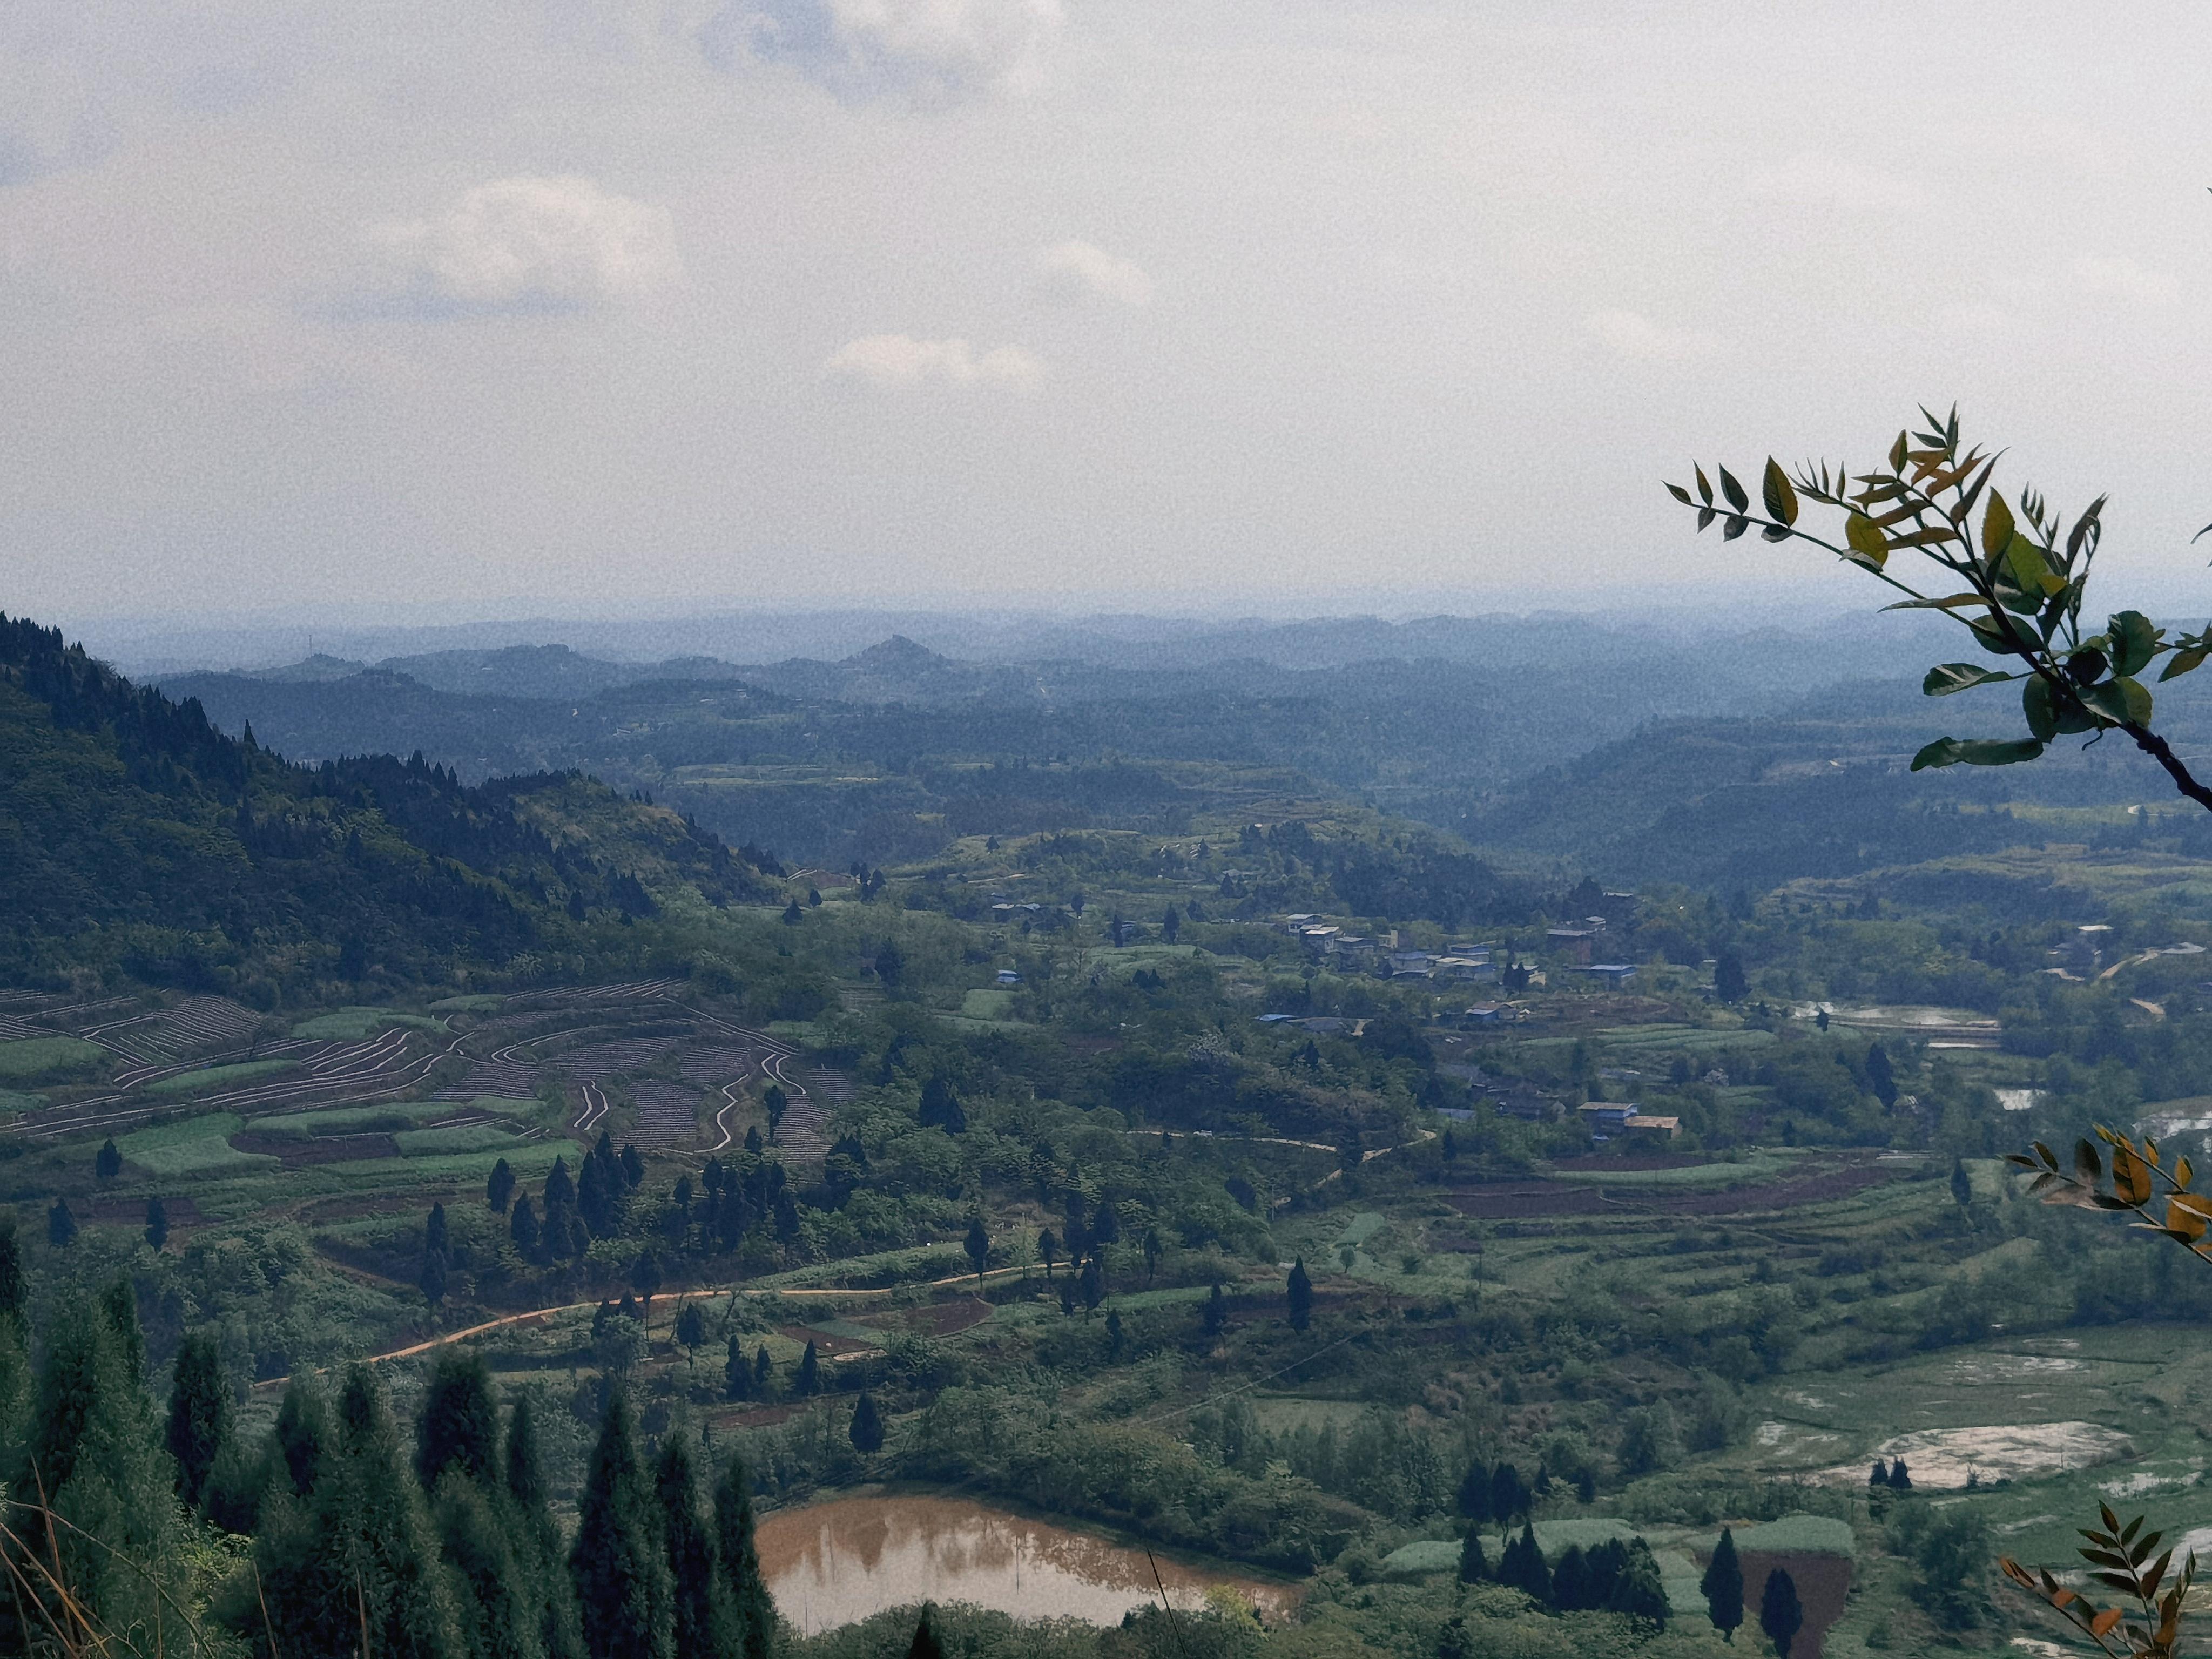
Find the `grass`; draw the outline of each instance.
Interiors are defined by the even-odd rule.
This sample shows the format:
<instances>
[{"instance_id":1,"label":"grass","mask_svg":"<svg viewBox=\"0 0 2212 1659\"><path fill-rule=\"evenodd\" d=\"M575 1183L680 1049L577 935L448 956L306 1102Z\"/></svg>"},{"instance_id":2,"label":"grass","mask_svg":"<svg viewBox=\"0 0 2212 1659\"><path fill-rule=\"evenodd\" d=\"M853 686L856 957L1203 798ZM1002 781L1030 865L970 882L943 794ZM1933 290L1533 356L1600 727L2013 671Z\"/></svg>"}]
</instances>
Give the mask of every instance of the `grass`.
<instances>
[{"instance_id":1,"label":"grass","mask_svg":"<svg viewBox=\"0 0 2212 1659\"><path fill-rule=\"evenodd\" d=\"M1796 1513L1737 1534L1735 1540L1739 1549L1775 1553L1791 1552L1854 1555L1856 1540L1850 1525L1838 1518Z\"/></svg>"},{"instance_id":2,"label":"grass","mask_svg":"<svg viewBox=\"0 0 2212 1659\"><path fill-rule=\"evenodd\" d=\"M46 1103L45 1097L41 1095L14 1091L0 1089L0 1115L12 1115L34 1109Z\"/></svg>"},{"instance_id":3,"label":"grass","mask_svg":"<svg viewBox=\"0 0 2212 1659\"><path fill-rule=\"evenodd\" d=\"M1553 1169L1544 1172L1550 1178L1583 1182L1598 1180L1607 1186L1630 1186L1717 1188L1766 1180L1788 1171L1790 1164L1778 1158L1759 1158L1736 1164L1721 1163L1686 1165L1672 1169L1613 1170L1596 1176L1586 1170Z\"/></svg>"},{"instance_id":4,"label":"grass","mask_svg":"<svg viewBox=\"0 0 2212 1659\"><path fill-rule=\"evenodd\" d=\"M451 1115L455 1109L452 1102L398 1102L378 1106L344 1108L257 1118L252 1126L256 1133L293 1139L309 1139L316 1136L410 1128L420 1119Z\"/></svg>"},{"instance_id":5,"label":"grass","mask_svg":"<svg viewBox=\"0 0 2212 1659\"><path fill-rule=\"evenodd\" d=\"M279 1160L267 1155L242 1153L228 1146L228 1137L242 1127L243 1121L234 1114L216 1113L135 1131L118 1140L118 1149L127 1162L155 1175L166 1176L256 1171L279 1168Z\"/></svg>"},{"instance_id":6,"label":"grass","mask_svg":"<svg viewBox=\"0 0 2212 1659\"><path fill-rule=\"evenodd\" d=\"M452 1152L393 1159L350 1160L320 1165L320 1172L343 1178L331 1188L338 1191L360 1183L364 1176L389 1184L396 1180L409 1185L438 1182L479 1181L487 1178L502 1155L518 1177L538 1176L549 1171L556 1157L574 1151L572 1143L549 1139L513 1143L507 1152Z\"/></svg>"},{"instance_id":7,"label":"grass","mask_svg":"<svg viewBox=\"0 0 2212 1659\"><path fill-rule=\"evenodd\" d=\"M398 1133L394 1137L403 1157L416 1158L453 1153L467 1153L495 1149L506 1150L532 1144L519 1141L514 1132L494 1124L477 1124L440 1128L413 1129Z\"/></svg>"},{"instance_id":8,"label":"grass","mask_svg":"<svg viewBox=\"0 0 2212 1659\"><path fill-rule=\"evenodd\" d=\"M210 1067L163 1079L146 1085L146 1094L171 1095L190 1093L205 1088L237 1083L296 1069L293 1061L279 1060L265 1060Z\"/></svg>"},{"instance_id":9,"label":"grass","mask_svg":"<svg viewBox=\"0 0 2212 1659\"><path fill-rule=\"evenodd\" d=\"M504 1006L507 1000L504 996L494 994L464 994L439 1000L429 1005L434 1012L485 1012L498 1011Z\"/></svg>"},{"instance_id":10,"label":"grass","mask_svg":"<svg viewBox=\"0 0 2212 1659\"><path fill-rule=\"evenodd\" d=\"M1012 1000L1013 991L1002 988L974 988L964 992L960 1014L969 1019L989 1022L1003 1018Z\"/></svg>"},{"instance_id":11,"label":"grass","mask_svg":"<svg viewBox=\"0 0 2212 1659\"><path fill-rule=\"evenodd\" d=\"M83 1075L112 1060L106 1049L75 1037L60 1036L0 1042L0 1082L32 1082Z\"/></svg>"},{"instance_id":12,"label":"grass","mask_svg":"<svg viewBox=\"0 0 2212 1659\"><path fill-rule=\"evenodd\" d=\"M444 1020L380 1008L356 1006L343 1008L300 1022L293 1027L289 1036L295 1038L357 1041L389 1026L404 1026L428 1030L447 1030Z\"/></svg>"}]
</instances>

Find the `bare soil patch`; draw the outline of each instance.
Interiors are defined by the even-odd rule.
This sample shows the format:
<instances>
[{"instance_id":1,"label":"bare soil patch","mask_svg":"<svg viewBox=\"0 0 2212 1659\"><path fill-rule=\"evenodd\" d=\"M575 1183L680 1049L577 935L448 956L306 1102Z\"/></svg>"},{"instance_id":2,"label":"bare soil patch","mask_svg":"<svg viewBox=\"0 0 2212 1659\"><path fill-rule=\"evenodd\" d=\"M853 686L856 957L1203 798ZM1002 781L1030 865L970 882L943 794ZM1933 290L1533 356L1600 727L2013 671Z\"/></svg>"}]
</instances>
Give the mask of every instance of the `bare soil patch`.
<instances>
[{"instance_id":1,"label":"bare soil patch","mask_svg":"<svg viewBox=\"0 0 2212 1659\"><path fill-rule=\"evenodd\" d=\"M287 1169L345 1161L398 1158L400 1152L392 1135L383 1133L368 1133L302 1139L261 1133L248 1130L231 1137L229 1143L235 1151L277 1156Z\"/></svg>"}]
</instances>

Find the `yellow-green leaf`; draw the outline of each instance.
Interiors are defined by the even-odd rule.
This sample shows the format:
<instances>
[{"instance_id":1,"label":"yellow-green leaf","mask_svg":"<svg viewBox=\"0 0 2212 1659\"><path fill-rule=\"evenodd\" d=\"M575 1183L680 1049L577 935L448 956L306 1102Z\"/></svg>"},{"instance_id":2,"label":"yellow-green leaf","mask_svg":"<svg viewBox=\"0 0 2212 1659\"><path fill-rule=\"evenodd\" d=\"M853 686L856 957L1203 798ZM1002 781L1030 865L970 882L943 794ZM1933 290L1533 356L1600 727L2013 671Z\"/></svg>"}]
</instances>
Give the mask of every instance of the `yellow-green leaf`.
<instances>
[{"instance_id":1,"label":"yellow-green leaf","mask_svg":"<svg viewBox=\"0 0 2212 1659\"><path fill-rule=\"evenodd\" d=\"M2008 547L2015 532L2014 516L2001 494L1991 491L1983 525L1982 543L1984 553L1993 559Z\"/></svg>"},{"instance_id":2,"label":"yellow-green leaf","mask_svg":"<svg viewBox=\"0 0 2212 1659\"><path fill-rule=\"evenodd\" d=\"M1848 516L1845 527L1846 541L1851 550L1873 562L1873 567L1878 570L1885 563L1889 551L1888 539L1872 520L1863 514L1854 512Z\"/></svg>"},{"instance_id":3,"label":"yellow-green leaf","mask_svg":"<svg viewBox=\"0 0 2212 1659\"><path fill-rule=\"evenodd\" d=\"M2051 573L2043 551L2027 538L2015 532L2005 547L2006 562L2016 581L2021 588L2043 592L2045 580Z\"/></svg>"},{"instance_id":4,"label":"yellow-green leaf","mask_svg":"<svg viewBox=\"0 0 2212 1659\"><path fill-rule=\"evenodd\" d=\"M1766 462L1762 480L1763 501L1769 517L1785 525L1794 525L1798 515L1799 507L1796 492L1788 477L1775 460L1771 456Z\"/></svg>"}]
</instances>

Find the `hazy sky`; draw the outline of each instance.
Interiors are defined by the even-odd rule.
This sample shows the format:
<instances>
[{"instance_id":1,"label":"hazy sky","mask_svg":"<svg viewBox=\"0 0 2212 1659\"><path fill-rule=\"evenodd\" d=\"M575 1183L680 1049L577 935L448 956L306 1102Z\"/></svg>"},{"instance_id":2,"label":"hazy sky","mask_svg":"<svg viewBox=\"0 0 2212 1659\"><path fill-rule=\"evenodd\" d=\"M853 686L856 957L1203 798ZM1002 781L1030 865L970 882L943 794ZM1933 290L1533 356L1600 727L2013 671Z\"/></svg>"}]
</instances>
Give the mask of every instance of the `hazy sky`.
<instances>
[{"instance_id":1,"label":"hazy sky","mask_svg":"<svg viewBox=\"0 0 2212 1659\"><path fill-rule=\"evenodd\" d=\"M347 5L9 0L0 36L0 609L68 614L330 605L854 601L1396 605L1413 589L1484 599L1756 577L1830 599L1855 592L1799 554L1698 539L1656 486L1694 454L1875 453L1916 400L1953 400L2063 498L2113 489L2110 556L2191 597L2212 587L2185 538L2212 514L2207 279L2212 270L2212 8L2149 6L1239 3L1221 0L396 0Z\"/></svg>"}]
</instances>

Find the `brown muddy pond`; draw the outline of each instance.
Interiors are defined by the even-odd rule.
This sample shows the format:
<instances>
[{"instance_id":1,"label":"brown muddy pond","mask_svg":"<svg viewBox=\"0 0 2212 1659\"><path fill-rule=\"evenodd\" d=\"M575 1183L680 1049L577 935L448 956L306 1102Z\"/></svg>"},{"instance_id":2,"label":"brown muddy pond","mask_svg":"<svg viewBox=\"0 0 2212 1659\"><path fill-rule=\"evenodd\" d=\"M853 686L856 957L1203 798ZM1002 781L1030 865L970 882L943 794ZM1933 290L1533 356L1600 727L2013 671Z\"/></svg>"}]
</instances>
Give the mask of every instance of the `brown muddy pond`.
<instances>
[{"instance_id":1,"label":"brown muddy pond","mask_svg":"<svg viewBox=\"0 0 2212 1659\"><path fill-rule=\"evenodd\" d=\"M1026 1619L1073 1618L1102 1626L1117 1625L1130 1609L1160 1600L1146 1552L963 1499L915 1496L841 1498L769 1514L759 1522L758 1547L765 1575L781 1614L807 1634L861 1620L885 1608L928 1601L969 1603ZM1293 1588L1223 1571L1195 1569L1158 1555L1158 1575L1176 1607L1200 1607L1209 1586L1229 1585L1249 1597L1272 1623L1295 1604Z\"/></svg>"}]
</instances>

